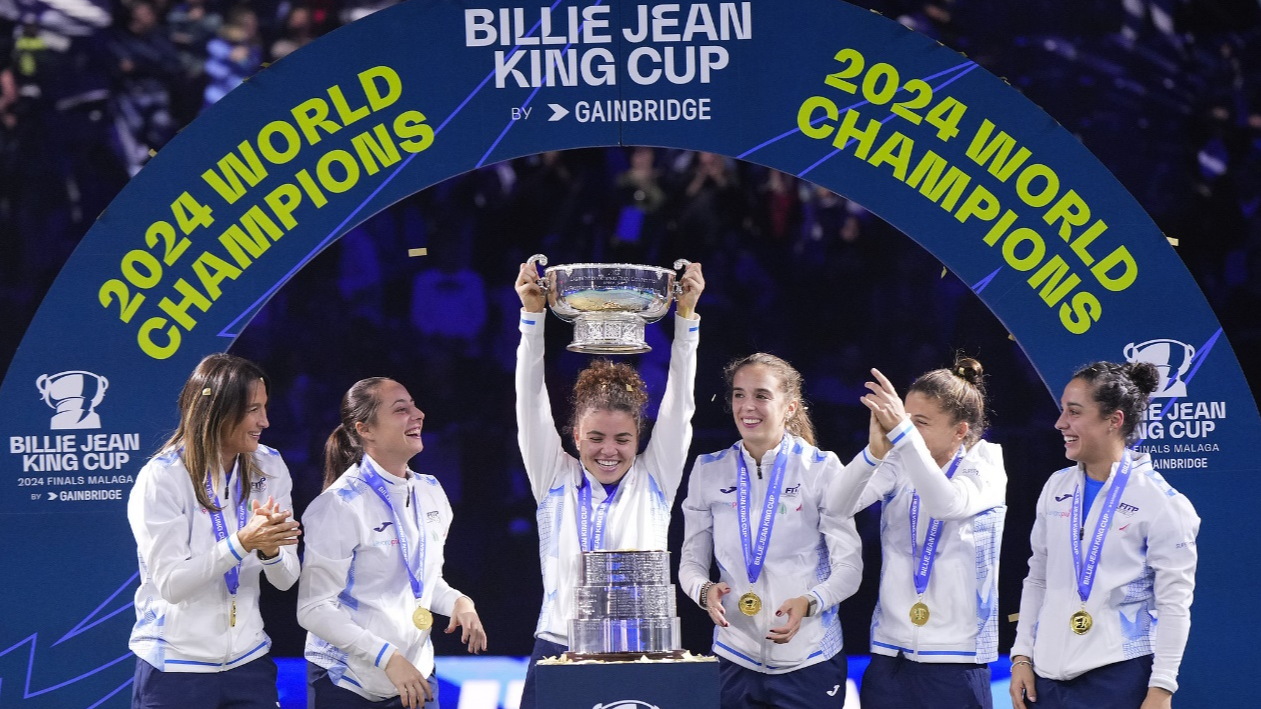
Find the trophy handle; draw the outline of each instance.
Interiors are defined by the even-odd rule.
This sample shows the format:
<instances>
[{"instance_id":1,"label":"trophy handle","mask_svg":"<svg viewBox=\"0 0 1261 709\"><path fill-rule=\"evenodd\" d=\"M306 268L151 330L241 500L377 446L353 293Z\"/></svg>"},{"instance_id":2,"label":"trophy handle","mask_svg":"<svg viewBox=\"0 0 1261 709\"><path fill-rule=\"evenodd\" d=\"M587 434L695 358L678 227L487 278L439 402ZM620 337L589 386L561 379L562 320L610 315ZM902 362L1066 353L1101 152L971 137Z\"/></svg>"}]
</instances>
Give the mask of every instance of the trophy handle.
<instances>
[{"instance_id":1,"label":"trophy handle","mask_svg":"<svg viewBox=\"0 0 1261 709\"><path fill-rule=\"evenodd\" d=\"M693 262L685 259L678 259L673 263L673 268L676 270L684 269ZM674 295L677 297L682 294L682 287L678 280L676 279L673 286Z\"/></svg>"},{"instance_id":2,"label":"trophy handle","mask_svg":"<svg viewBox=\"0 0 1261 709\"><path fill-rule=\"evenodd\" d=\"M532 266L536 264L540 266L546 266L548 263L548 258L543 254L539 253L530 256L526 263ZM547 282L542 278L538 278L536 282L541 289L545 296L548 291Z\"/></svg>"}]
</instances>

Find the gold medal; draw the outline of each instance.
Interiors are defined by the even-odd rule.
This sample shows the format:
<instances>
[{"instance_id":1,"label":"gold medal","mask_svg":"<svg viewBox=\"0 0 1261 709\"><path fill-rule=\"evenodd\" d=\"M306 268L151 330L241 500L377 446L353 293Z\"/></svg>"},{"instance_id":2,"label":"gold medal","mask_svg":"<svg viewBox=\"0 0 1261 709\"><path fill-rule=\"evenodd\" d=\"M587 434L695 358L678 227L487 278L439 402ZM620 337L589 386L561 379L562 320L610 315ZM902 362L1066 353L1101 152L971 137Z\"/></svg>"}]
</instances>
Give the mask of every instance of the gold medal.
<instances>
[{"instance_id":1,"label":"gold medal","mask_svg":"<svg viewBox=\"0 0 1261 709\"><path fill-rule=\"evenodd\" d=\"M234 627L236 622L236 607L235 598L233 597L230 608L229 619L229 623L230 627Z\"/></svg>"},{"instance_id":2,"label":"gold medal","mask_svg":"<svg viewBox=\"0 0 1261 709\"><path fill-rule=\"evenodd\" d=\"M911 608L909 613L911 622L917 626L924 626L928 622L930 615L929 607L922 602L917 602Z\"/></svg>"},{"instance_id":3,"label":"gold medal","mask_svg":"<svg viewBox=\"0 0 1261 709\"><path fill-rule=\"evenodd\" d=\"M412 619L415 626L422 631L429 630L433 624L433 617L430 611L422 606L418 606L412 615Z\"/></svg>"},{"instance_id":4,"label":"gold medal","mask_svg":"<svg viewBox=\"0 0 1261 709\"><path fill-rule=\"evenodd\" d=\"M1093 621L1091 616L1084 608L1072 614L1070 621L1070 627L1075 634L1082 635L1086 634L1092 628Z\"/></svg>"},{"instance_id":5,"label":"gold medal","mask_svg":"<svg viewBox=\"0 0 1261 709\"><path fill-rule=\"evenodd\" d=\"M748 616L754 616L762 609L762 602L759 596L752 592L747 592L741 596L738 602L739 608L742 613Z\"/></svg>"}]
</instances>

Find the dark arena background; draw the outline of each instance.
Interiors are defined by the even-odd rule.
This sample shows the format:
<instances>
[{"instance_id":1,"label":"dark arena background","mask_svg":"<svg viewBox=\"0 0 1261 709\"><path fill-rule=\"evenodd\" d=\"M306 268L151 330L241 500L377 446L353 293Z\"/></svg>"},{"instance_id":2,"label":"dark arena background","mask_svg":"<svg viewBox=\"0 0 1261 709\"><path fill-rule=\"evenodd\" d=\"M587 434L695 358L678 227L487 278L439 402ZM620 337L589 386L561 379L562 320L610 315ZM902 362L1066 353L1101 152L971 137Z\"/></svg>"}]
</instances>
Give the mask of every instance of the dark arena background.
<instances>
[{"instance_id":1,"label":"dark arena background","mask_svg":"<svg viewBox=\"0 0 1261 709\"><path fill-rule=\"evenodd\" d=\"M723 402L722 364L756 349L783 355L801 369L821 445L848 460L865 443L867 414L858 400L873 365L899 386L964 352L986 365L993 441L1002 444L1009 478L1000 583L1000 648L1011 647L1036 498L1047 475L1066 464L1055 422L1059 390L1080 363L1165 356L1166 390L1153 400L1141 445L1203 517L1193 626L1174 703L1180 707L1255 707L1251 691L1234 678L1260 660L1250 604L1258 574L1244 552L1261 470L1250 449L1261 434L1254 396L1261 373L1261 11L1257 0L952 0L846 3L838 0L666 3L335 0L228 2L0 0L0 371L0 504L6 589L0 624L0 709L120 707L130 698L135 548L124 515L130 480L175 425L177 388L201 356L224 349L259 362L273 380L265 443L281 451L292 473L298 515L320 490L321 452L345 388L362 377L386 374L406 384L425 413L425 448L412 467L439 477L456 511L446 548L446 578L476 600L494 657L470 658L450 636L435 635L444 708L514 707L542 595L533 502L517 448L513 385L519 302L512 286L519 263L540 251L553 263L701 261L706 276L692 455L724 449L737 437ZM880 565L877 509L860 513L865 582L840 608L852 678L861 675ZM281 669L284 707L306 706L295 595L264 586L263 613ZM566 394L587 357L564 351L573 330L549 314L547 375L558 422L567 420ZM58 423L52 383L63 372L95 375L89 423L76 431ZM664 386L669 327L649 325L651 353L632 358L656 399ZM693 603L679 597L686 649L707 653L712 626ZM678 21L634 37L641 6ZM1006 658L994 664L996 706L1006 706ZM522 8L521 20L499 25L499 8ZM675 514L670 550L679 551L683 519Z\"/></svg>"}]
</instances>

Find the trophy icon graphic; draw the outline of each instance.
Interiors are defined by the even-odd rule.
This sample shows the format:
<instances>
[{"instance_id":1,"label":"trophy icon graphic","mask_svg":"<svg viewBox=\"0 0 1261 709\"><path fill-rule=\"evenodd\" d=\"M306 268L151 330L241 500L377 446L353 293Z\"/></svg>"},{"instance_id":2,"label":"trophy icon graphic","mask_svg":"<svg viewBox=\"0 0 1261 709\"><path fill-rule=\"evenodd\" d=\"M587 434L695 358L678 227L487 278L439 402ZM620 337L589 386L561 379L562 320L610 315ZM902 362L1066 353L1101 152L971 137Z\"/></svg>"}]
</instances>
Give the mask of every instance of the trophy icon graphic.
<instances>
[{"instance_id":1,"label":"trophy icon graphic","mask_svg":"<svg viewBox=\"0 0 1261 709\"><path fill-rule=\"evenodd\" d=\"M567 349L588 354L637 354L652 350L644 338L644 325L660 320L669 310L671 301L682 292L674 270L654 266L627 264L576 263L547 268L539 282L552 312L562 320L574 323L574 339ZM546 255L534 254L527 263L546 266L548 262ZM681 259L674 261L674 269L684 269L691 261Z\"/></svg>"},{"instance_id":2,"label":"trophy icon graphic","mask_svg":"<svg viewBox=\"0 0 1261 709\"><path fill-rule=\"evenodd\" d=\"M1187 393L1186 384L1182 379L1188 371L1196 351L1194 347L1176 340L1164 338L1150 340L1145 342L1127 344L1123 350L1126 360L1131 363L1144 362L1154 365L1160 374L1161 380L1158 389L1151 394L1151 398L1165 398L1184 397Z\"/></svg>"},{"instance_id":3,"label":"trophy icon graphic","mask_svg":"<svg viewBox=\"0 0 1261 709\"><path fill-rule=\"evenodd\" d=\"M101 402L108 387L108 379L88 371L66 371L51 375L42 375L37 378L36 385L45 403L56 411L51 419L50 428L54 430L73 429L100 429L100 416L94 410Z\"/></svg>"}]
</instances>

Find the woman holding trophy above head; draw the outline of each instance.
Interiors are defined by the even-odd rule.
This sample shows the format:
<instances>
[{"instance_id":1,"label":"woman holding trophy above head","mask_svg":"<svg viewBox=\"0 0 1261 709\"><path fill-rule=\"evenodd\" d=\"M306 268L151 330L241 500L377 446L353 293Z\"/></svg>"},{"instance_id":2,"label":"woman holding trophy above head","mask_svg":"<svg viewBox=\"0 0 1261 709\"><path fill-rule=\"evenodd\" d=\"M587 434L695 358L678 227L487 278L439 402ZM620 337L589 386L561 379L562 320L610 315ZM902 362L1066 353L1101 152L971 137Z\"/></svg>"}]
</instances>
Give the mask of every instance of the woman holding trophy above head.
<instances>
[{"instance_id":1,"label":"woman holding trophy above head","mask_svg":"<svg viewBox=\"0 0 1261 709\"><path fill-rule=\"evenodd\" d=\"M772 707L779 709L839 708L845 704L846 663L836 605L857 591L862 575L861 544L851 514L827 506L826 493L831 480L840 475L868 475L890 447L880 420L871 416L868 447L844 467L835 454L815 447L813 427L802 401L802 376L789 363L774 355L756 353L730 363L725 370L731 409L741 439L724 451L700 456L693 467L684 504L685 532L678 583L716 625L713 650L720 660L721 704L725 709ZM886 388L868 382L872 392L862 399L874 411L893 406ZM710 581L711 561L717 558L720 581Z\"/></svg>"},{"instance_id":2,"label":"woman holding trophy above head","mask_svg":"<svg viewBox=\"0 0 1261 709\"><path fill-rule=\"evenodd\" d=\"M308 530L298 604L298 621L309 631L305 654L311 666L310 677L315 709L395 707L438 709L432 634L435 613L448 616L447 634L462 626L461 641L474 653L487 649L486 635L472 600L450 586L442 576L443 547L452 518L451 506L437 478L412 472L408 462L424 449L421 434L425 417L401 383L381 376L358 381L343 396L340 408L341 422L326 442L324 490L307 508L303 520Z\"/></svg>"},{"instance_id":3,"label":"woman holding trophy above head","mask_svg":"<svg viewBox=\"0 0 1261 709\"><path fill-rule=\"evenodd\" d=\"M515 287L523 307L520 320L521 339L517 352L516 381L518 440L528 477L536 499L544 596L520 707L535 709L535 664L544 657L560 655L568 649L568 622L574 615L573 590L578 581L580 553L603 549L666 550L670 512L683 471L692 435L693 393L700 320L694 309L705 286L700 264L690 263L681 277L669 373L652 439L639 454L639 442L648 395L642 379L630 365L598 359L580 373L572 395L571 434L578 454L576 458L565 450L557 432L544 379L544 327L547 298L532 261L521 265Z\"/></svg>"},{"instance_id":4,"label":"woman holding trophy above head","mask_svg":"<svg viewBox=\"0 0 1261 709\"><path fill-rule=\"evenodd\" d=\"M930 709L947 706L958 709L989 709L992 705L989 664L997 659L997 584L999 553L1005 515L1006 475L999 446L980 439L986 425L982 367L975 359L962 357L950 368L931 370L912 381L904 405L885 376L873 370L891 406L878 411L893 449L872 476L839 476L830 489L830 503L847 515L880 501L882 562L878 603L871 624L871 662L863 676L860 701L865 709Z\"/></svg>"},{"instance_id":5,"label":"woman holding trophy above head","mask_svg":"<svg viewBox=\"0 0 1261 709\"><path fill-rule=\"evenodd\" d=\"M1153 466L1151 456L1130 449L1139 436L1138 425L1162 376L1152 364L1096 362L1077 371L1064 389L1056 429L1062 434L1066 457L1077 464L1052 474L1042 489L1030 538L1032 554L1024 583L1012 660L1010 694L1015 709L1088 707L1101 709L1169 709L1178 686L1177 674L1190 630L1190 608L1194 594L1199 518L1189 500L1171 487Z\"/></svg>"}]
</instances>

